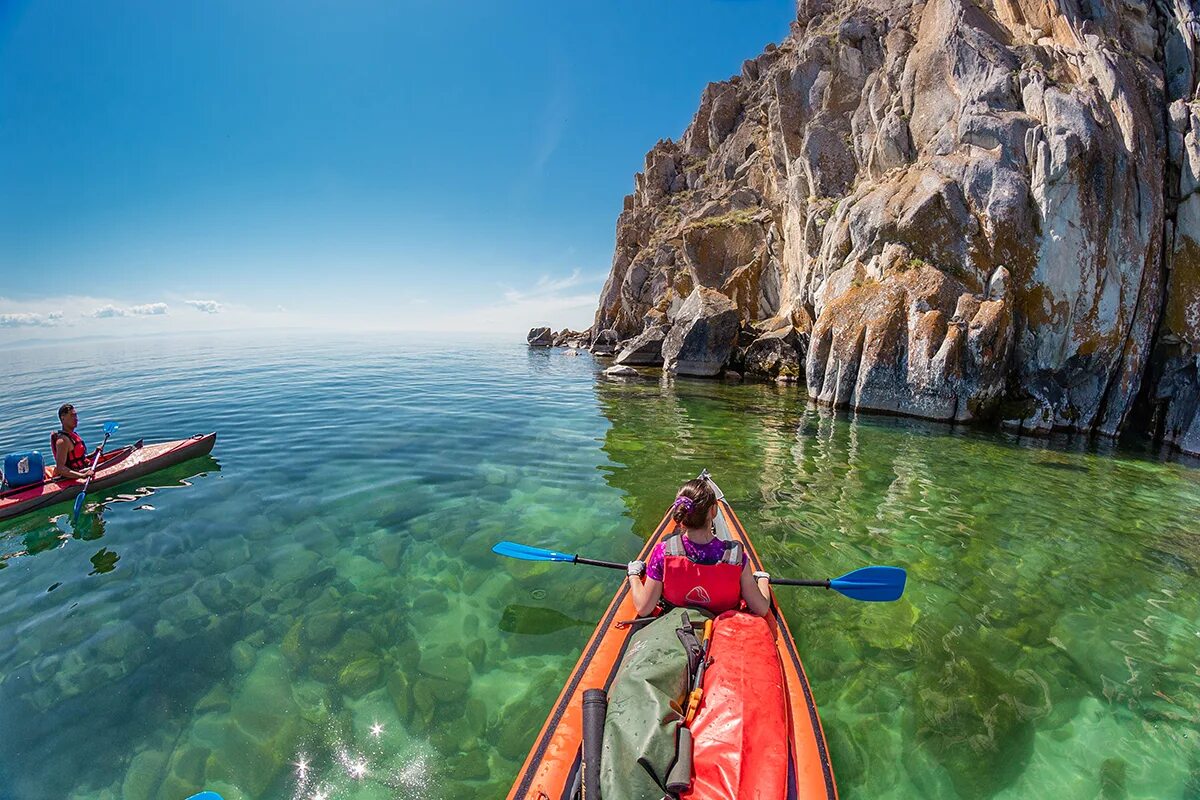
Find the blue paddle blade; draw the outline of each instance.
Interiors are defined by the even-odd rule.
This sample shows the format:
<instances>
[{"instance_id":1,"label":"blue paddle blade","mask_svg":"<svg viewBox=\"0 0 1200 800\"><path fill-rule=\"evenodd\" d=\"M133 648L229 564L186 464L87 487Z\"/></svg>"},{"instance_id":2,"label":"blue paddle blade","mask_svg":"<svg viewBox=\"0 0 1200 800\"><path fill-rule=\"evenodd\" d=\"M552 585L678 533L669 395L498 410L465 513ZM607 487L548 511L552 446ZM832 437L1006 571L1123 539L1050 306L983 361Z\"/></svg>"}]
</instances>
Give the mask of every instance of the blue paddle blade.
<instances>
[{"instance_id":1,"label":"blue paddle blade","mask_svg":"<svg viewBox=\"0 0 1200 800\"><path fill-rule=\"evenodd\" d=\"M115 433L120 428L120 423L115 421L108 421L103 424L103 432L108 435Z\"/></svg>"},{"instance_id":2,"label":"blue paddle blade","mask_svg":"<svg viewBox=\"0 0 1200 800\"><path fill-rule=\"evenodd\" d=\"M75 499L72 522L77 521L82 509L85 495L81 492Z\"/></svg>"},{"instance_id":3,"label":"blue paddle blade","mask_svg":"<svg viewBox=\"0 0 1200 800\"><path fill-rule=\"evenodd\" d=\"M545 561L574 562L577 557L568 554L529 546L512 542L503 541L495 545L491 550L497 554L518 559L534 561Z\"/></svg>"},{"instance_id":4,"label":"blue paddle blade","mask_svg":"<svg viewBox=\"0 0 1200 800\"><path fill-rule=\"evenodd\" d=\"M845 596L861 601L876 602L887 602L899 599L903 593L906 581L906 572L903 568L887 566L869 566L854 571L831 581L829 586Z\"/></svg>"},{"instance_id":5,"label":"blue paddle blade","mask_svg":"<svg viewBox=\"0 0 1200 800\"><path fill-rule=\"evenodd\" d=\"M221 796L215 792L209 791L204 791L187 798L187 800L222 800Z\"/></svg>"}]
</instances>

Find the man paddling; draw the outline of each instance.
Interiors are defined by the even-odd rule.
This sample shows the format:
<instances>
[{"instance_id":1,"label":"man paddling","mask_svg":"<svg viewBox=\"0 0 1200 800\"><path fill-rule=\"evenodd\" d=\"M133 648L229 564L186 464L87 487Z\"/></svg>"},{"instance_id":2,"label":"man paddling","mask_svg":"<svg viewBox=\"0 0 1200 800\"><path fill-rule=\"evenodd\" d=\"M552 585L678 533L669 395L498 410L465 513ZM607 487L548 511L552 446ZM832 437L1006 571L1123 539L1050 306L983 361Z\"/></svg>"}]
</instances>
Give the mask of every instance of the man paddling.
<instances>
[{"instance_id":1,"label":"man paddling","mask_svg":"<svg viewBox=\"0 0 1200 800\"><path fill-rule=\"evenodd\" d=\"M75 430L78 424L78 418L74 406L68 403L61 406L58 412L61 429L51 435L51 448L55 460L54 477L85 480L93 474L87 449L83 440Z\"/></svg>"}]
</instances>

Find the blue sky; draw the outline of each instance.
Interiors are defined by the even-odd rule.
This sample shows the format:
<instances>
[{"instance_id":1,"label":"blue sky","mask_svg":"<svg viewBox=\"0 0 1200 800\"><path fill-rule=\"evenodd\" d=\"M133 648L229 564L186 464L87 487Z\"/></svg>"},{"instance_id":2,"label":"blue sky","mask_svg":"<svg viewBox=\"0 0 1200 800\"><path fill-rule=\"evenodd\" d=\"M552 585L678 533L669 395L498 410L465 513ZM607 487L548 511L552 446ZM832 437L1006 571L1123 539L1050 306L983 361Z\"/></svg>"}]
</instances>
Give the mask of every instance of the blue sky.
<instances>
[{"instance_id":1,"label":"blue sky","mask_svg":"<svg viewBox=\"0 0 1200 800\"><path fill-rule=\"evenodd\" d=\"M440 0L373 2L85 2L0 2L0 337L130 332L255 325L414 329L523 329L535 324L586 326L611 261L616 215L654 141L682 134L708 81L727 79L768 43L781 41L794 14L794 0L614 0L603 2L447 2Z\"/></svg>"}]
</instances>

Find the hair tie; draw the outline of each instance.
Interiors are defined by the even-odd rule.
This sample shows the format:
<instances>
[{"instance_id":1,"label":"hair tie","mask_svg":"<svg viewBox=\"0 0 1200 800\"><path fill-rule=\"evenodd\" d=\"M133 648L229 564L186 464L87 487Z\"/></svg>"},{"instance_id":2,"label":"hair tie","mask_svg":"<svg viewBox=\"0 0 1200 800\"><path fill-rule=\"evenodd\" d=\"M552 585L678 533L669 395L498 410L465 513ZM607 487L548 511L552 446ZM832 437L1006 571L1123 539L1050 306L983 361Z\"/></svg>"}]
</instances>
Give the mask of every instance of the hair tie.
<instances>
[{"instance_id":1,"label":"hair tie","mask_svg":"<svg viewBox=\"0 0 1200 800\"><path fill-rule=\"evenodd\" d=\"M683 496L678 496L674 502L673 507L682 507L685 513L691 513L694 507L694 503L690 498Z\"/></svg>"}]
</instances>

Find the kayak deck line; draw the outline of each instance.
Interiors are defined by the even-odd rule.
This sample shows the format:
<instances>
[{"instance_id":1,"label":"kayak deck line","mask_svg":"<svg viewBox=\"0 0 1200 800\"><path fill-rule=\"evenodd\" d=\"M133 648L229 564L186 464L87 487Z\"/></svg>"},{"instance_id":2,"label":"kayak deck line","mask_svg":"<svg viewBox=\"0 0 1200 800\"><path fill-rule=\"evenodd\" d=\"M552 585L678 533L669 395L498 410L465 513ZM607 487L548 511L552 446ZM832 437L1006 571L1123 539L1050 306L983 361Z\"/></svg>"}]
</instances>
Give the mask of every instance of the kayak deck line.
<instances>
[{"instance_id":1,"label":"kayak deck line","mask_svg":"<svg viewBox=\"0 0 1200 800\"><path fill-rule=\"evenodd\" d=\"M139 443L119 448L104 456L91 484L89 492L113 487L189 460L207 455L212 451L218 434L197 434L185 439L149 444ZM85 482L73 479L51 477L39 483L15 488L0 494L0 521L73 499L82 492Z\"/></svg>"},{"instance_id":2,"label":"kayak deck line","mask_svg":"<svg viewBox=\"0 0 1200 800\"><path fill-rule=\"evenodd\" d=\"M565 683L508 794L508 800L567 800L582 767L582 693L586 689L611 687L636 626L617 626L616 620L635 618L628 583L623 580ZM826 742L812 692L794 640L775 601L769 619L784 678L788 729L786 797L835 800L838 796ZM762 569L762 562L732 508L718 488L717 536L742 542L753 569ZM669 511L643 546L639 559L645 561L659 542L677 530Z\"/></svg>"}]
</instances>

